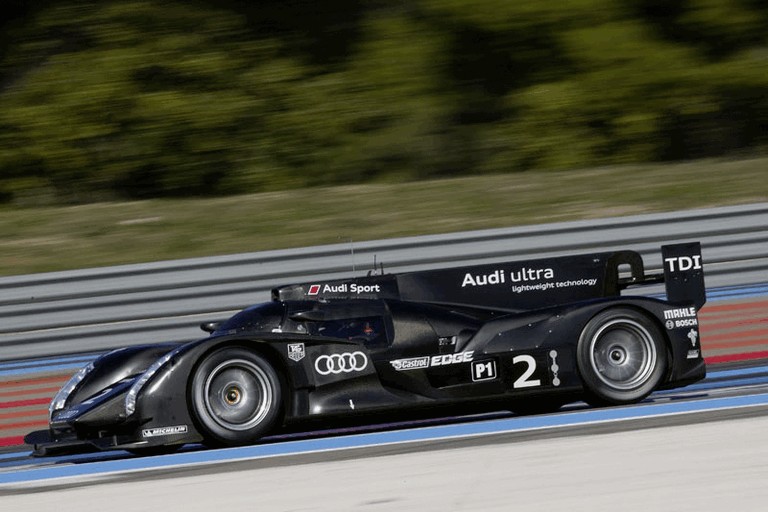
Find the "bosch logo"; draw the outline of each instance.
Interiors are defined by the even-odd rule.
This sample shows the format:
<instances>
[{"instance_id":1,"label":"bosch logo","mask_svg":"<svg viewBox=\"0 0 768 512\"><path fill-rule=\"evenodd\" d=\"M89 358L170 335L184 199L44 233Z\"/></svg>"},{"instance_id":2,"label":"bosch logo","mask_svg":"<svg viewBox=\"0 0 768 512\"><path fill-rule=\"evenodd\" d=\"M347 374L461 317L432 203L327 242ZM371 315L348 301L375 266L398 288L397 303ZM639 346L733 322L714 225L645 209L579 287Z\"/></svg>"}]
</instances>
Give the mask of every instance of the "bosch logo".
<instances>
[{"instance_id":1,"label":"bosch logo","mask_svg":"<svg viewBox=\"0 0 768 512\"><path fill-rule=\"evenodd\" d=\"M324 376L332 374L337 375L343 373L359 372L365 369L369 363L367 357L363 352L357 351L352 353L347 353L327 355L323 355L317 358L315 362L315 369L317 373Z\"/></svg>"}]
</instances>

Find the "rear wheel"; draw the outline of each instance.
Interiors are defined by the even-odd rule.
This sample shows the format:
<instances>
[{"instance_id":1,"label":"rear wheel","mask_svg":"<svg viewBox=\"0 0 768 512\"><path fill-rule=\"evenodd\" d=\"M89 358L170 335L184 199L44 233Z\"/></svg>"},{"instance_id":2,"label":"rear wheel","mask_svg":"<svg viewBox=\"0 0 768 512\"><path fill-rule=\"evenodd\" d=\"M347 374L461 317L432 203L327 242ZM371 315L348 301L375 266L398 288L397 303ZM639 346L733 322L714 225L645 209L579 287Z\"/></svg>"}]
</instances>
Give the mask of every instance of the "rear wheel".
<instances>
[{"instance_id":1,"label":"rear wheel","mask_svg":"<svg viewBox=\"0 0 768 512\"><path fill-rule=\"evenodd\" d=\"M578 367L585 384L587 393L587 402L593 405L626 404L640 401L653 391L663 377L667 364L667 352L663 334L656 324L645 315L633 309L625 308L612 308L604 311L595 316L585 327L579 340L577 357Z\"/></svg>"},{"instance_id":2,"label":"rear wheel","mask_svg":"<svg viewBox=\"0 0 768 512\"><path fill-rule=\"evenodd\" d=\"M279 419L282 397L279 377L269 361L262 356L240 347L228 347L216 351L206 357L196 369L190 385L191 411L205 439L206 444L231 446L252 443L267 434Z\"/></svg>"}]
</instances>

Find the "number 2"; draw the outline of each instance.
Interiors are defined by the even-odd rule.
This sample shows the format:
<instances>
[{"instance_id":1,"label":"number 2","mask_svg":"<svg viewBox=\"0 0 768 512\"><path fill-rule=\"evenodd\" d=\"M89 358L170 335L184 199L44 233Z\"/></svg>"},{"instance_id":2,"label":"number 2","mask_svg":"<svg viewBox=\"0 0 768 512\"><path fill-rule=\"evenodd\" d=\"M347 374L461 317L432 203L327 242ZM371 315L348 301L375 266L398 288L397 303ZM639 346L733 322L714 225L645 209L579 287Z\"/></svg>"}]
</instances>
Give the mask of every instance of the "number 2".
<instances>
[{"instance_id":1,"label":"number 2","mask_svg":"<svg viewBox=\"0 0 768 512\"><path fill-rule=\"evenodd\" d=\"M527 355L518 355L513 358L513 365L519 363L527 364L527 367L523 374L513 383L513 389L541 386L541 383L540 379L529 379L534 374L536 367L536 362L533 356Z\"/></svg>"}]
</instances>

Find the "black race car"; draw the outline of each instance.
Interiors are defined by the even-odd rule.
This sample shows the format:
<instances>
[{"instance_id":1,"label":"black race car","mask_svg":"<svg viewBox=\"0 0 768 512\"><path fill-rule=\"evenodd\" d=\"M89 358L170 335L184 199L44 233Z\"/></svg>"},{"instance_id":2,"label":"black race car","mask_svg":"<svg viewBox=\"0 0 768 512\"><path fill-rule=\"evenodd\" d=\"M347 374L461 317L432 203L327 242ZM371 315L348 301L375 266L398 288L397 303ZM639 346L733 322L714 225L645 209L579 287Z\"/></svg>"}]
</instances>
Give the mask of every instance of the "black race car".
<instances>
[{"instance_id":1,"label":"black race car","mask_svg":"<svg viewBox=\"0 0 768 512\"><path fill-rule=\"evenodd\" d=\"M582 400L594 405L636 403L656 389L680 387L704 378L706 369L700 348L697 312L706 301L699 243L662 246L663 273L646 274L640 255L631 250L393 274L283 286L273 290L272 301L247 308L223 322L202 325L211 335L189 343L134 346L106 353L78 372L57 394L50 405L50 429L30 433L25 439L37 455L93 450L123 449L140 453L171 451L188 442L222 446L254 443L264 436L314 419L324 423L348 417L366 418L373 414L419 414L427 408L447 406L460 410L507 409L520 413L555 411L565 403ZM666 300L629 294L631 288L665 282Z\"/></svg>"}]
</instances>

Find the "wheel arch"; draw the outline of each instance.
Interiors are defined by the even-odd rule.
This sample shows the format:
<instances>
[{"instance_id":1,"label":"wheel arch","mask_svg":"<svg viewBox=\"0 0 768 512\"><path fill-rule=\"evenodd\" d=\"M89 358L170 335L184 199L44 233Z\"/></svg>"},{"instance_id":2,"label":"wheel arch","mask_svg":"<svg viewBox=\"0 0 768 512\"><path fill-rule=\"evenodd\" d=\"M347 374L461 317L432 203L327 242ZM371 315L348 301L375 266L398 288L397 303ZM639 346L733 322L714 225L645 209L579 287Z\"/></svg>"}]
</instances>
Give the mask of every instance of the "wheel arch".
<instances>
[{"instance_id":1,"label":"wheel arch","mask_svg":"<svg viewBox=\"0 0 768 512\"><path fill-rule=\"evenodd\" d=\"M667 357L666 358L664 375L661 382L669 382L673 371L674 361L672 347L672 341L659 316L649 309L635 302L628 301L606 303L601 307L592 312L582 324L579 334L580 339L586 327L593 319L607 310L616 309L627 309L632 310L643 316L656 327L661 335L664 345ZM581 372L577 364L577 372Z\"/></svg>"},{"instance_id":2,"label":"wheel arch","mask_svg":"<svg viewBox=\"0 0 768 512\"><path fill-rule=\"evenodd\" d=\"M237 338L224 340L205 346L195 358L195 362L191 367L186 380L186 389L187 403L192 419L197 423L195 416L191 410L192 404L191 400L192 384L195 374L200 366L210 355L219 350L227 348L240 348L263 357L274 367L284 391L281 395L282 419L283 424L286 416L291 410L293 398L294 382L286 362L280 355L278 349L268 342L254 338Z\"/></svg>"},{"instance_id":3,"label":"wheel arch","mask_svg":"<svg viewBox=\"0 0 768 512\"><path fill-rule=\"evenodd\" d=\"M611 321L609 313L616 312L616 320L620 318L623 311L627 316L626 320L636 324L641 320L639 327L652 327L654 332L645 332L652 339L658 339L657 350L663 347L663 365L660 369L655 385L651 388L643 384L640 389L645 388L645 396L667 382L672 374L674 361L673 360L672 343L663 325L651 307L647 308L631 301L619 301L605 304L585 315L577 340L577 362L576 369L583 383L585 394L593 400L586 400L594 405L626 403L633 403L643 398L618 398L620 392L612 390L597 391L594 385L594 370L581 363L584 353L582 346L595 334L594 330L604 321ZM647 326L642 326L642 321L647 322ZM591 374L588 378L585 371ZM607 318L601 319L601 315ZM614 395L608 399L608 395Z\"/></svg>"}]
</instances>

